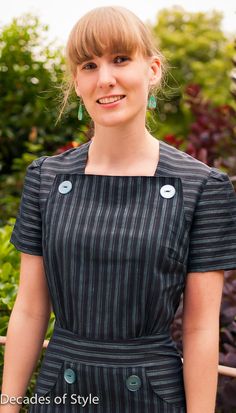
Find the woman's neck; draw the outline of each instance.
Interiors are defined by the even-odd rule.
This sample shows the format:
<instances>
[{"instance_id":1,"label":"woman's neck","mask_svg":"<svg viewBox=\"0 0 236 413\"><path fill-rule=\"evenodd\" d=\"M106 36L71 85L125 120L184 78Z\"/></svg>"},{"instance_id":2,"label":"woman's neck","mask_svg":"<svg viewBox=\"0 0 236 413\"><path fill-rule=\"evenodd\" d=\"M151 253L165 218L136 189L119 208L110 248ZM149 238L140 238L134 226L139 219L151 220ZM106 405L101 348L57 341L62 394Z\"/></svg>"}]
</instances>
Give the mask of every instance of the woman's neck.
<instances>
[{"instance_id":1,"label":"woman's neck","mask_svg":"<svg viewBox=\"0 0 236 413\"><path fill-rule=\"evenodd\" d=\"M159 141L150 134L145 127L143 133L124 134L124 130L121 136L106 133L102 135L95 133L89 148L88 159L85 172L88 173L114 174L127 175L131 174L138 175L153 175L159 160Z\"/></svg>"}]
</instances>

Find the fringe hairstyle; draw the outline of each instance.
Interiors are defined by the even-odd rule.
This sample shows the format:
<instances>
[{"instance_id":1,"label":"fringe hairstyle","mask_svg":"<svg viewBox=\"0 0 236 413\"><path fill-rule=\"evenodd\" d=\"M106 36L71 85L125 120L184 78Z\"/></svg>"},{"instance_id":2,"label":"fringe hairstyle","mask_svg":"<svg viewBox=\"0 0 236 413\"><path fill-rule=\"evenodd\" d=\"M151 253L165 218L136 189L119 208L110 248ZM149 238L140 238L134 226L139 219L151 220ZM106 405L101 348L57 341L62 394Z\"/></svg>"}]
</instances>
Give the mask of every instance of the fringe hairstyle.
<instances>
[{"instance_id":1,"label":"fringe hairstyle","mask_svg":"<svg viewBox=\"0 0 236 413\"><path fill-rule=\"evenodd\" d=\"M67 42L65 55L66 61L66 68L62 85L62 99L59 111L59 115L56 123L60 120L63 113L74 90L74 79L76 75L77 65L81 64L86 61L92 59L94 55L101 57L104 53L126 53L131 54L140 53L144 58L149 58L155 55L160 59L162 74L162 79L160 83L157 87L152 87L152 93L155 94L161 87L166 71L166 62L164 57L155 45L155 41L149 28L132 12L124 7L118 6L106 6L93 9L80 18L71 31Z\"/></svg>"}]
</instances>

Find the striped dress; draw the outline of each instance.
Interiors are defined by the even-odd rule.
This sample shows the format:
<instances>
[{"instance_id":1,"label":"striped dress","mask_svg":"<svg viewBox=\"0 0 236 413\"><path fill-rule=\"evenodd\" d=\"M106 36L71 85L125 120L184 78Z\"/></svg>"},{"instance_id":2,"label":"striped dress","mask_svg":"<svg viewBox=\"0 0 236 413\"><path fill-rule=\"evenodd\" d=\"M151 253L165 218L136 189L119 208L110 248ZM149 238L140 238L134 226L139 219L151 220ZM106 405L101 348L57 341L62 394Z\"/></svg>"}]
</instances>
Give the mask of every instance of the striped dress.
<instances>
[{"instance_id":1,"label":"striped dress","mask_svg":"<svg viewBox=\"0 0 236 413\"><path fill-rule=\"evenodd\" d=\"M195 159L189 155L161 141L159 161L154 176L122 176L85 174L90 141L78 147L70 149L58 155L41 157L33 161L27 168L20 205L10 241L20 251L34 255L43 256L46 277L56 321L52 337L46 350L35 388L35 401L30 404L29 413L145 413L186 413L186 398L184 385L182 359L169 332L190 272L201 272L203 277L205 271L236 268L236 196L228 175Z\"/></svg>"}]
</instances>

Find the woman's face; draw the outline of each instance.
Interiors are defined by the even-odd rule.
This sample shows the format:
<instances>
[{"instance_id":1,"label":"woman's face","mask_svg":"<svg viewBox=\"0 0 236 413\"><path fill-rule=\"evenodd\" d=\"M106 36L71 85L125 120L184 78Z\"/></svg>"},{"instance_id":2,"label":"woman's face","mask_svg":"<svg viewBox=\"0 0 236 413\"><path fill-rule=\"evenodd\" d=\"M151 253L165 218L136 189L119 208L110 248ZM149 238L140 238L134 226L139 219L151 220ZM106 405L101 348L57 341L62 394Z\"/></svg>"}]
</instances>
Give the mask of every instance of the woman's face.
<instances>
[{"instance_id":1,"label":"woman's face","mask_svg":"<svg viewBox=\"0 0 236 413\"><path fill-rule=\"evenodd\" d=\"M104 126L113 126L127 123L138 116L142 116L145 118L146 109L149 86L156 83L160 78L160 60L156 57L149 60L143 58L140 54L130 55L119 53L114 54L107 54L100 57L96 56L91 60L85 62L77 67L77 72L75 80L75 88L77 95L81 97L88 112L94 122ZM111 102L107 100L109 96L120 98L115 102ZM106 100L100 101L101 97Z\"/></svg>"}]
</instances>

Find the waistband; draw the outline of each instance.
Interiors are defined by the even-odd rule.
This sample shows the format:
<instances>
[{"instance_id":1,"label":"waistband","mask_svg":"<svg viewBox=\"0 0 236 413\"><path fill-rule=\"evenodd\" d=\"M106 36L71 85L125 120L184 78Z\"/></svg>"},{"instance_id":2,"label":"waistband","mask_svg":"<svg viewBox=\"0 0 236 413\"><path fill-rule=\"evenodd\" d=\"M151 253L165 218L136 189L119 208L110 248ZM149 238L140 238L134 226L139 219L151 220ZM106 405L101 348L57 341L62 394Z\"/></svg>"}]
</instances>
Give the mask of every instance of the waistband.
<instances>
[{"instance_id":1,"label":"waistband","mask_svg":"<svg viewBox=\"0 0 236 413\"><path fill-rule=\"evenodd\" d=\"M158 358L169 357L176 357L180 358L177 348L169 333L169 332L160 333L148 336L143 336L134 338L122 339L111 339L109 340L84 338L74 333L55 324L53 333L47 348L47 357L51 357L59 362L61 360L69 360L92 365L111 366L116 366L155 365Z\"/></svg>"}]
</instances>

